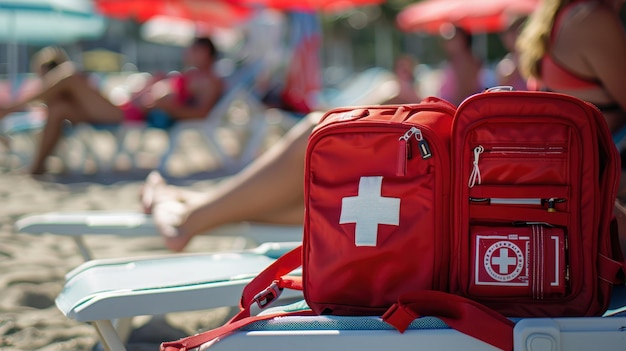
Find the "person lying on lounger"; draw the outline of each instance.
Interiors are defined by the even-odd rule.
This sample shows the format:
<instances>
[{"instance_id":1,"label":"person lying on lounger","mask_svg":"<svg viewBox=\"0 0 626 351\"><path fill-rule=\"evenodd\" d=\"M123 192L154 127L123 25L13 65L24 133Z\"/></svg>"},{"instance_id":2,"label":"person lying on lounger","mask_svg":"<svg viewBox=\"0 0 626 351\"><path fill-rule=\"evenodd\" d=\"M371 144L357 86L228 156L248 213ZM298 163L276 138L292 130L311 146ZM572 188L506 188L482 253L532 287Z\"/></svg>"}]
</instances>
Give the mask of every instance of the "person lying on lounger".
<instances>
[{"instance_id":1,"label":"person lying on lounger","mask_svg":"<svg viewBox=\"0 0 626 351\"><path fill-rule=\"evenodd\" d=\"M319 112L313 112L291 129L272 147L241 172L223 181L207 192L196 192L168 185L158 173L154 172L149 175L144 186L141 197L144 211L152 214L167 247L173 251L182 251L193 237L225 224L246 221L280 225L302 225L304 217L304 165L306 148L309 135L323 114ZM415 93L415 101L408 101L404 95L399 103L420 102Z\"/></svg>"},{"instance_id":2,"label":"person lying on lounger","mask_svg":"<svg viewBox=\"0 0 626 351\"><path fill-rule=\"evenodd\" d=\"M211 40L207 38L196 38L186 52L185 60L190 69L168 82L169 89L163 89L164 81L155 82L145 89L130 102L122 106L116 106L89 83L86 75L78 71L62 49L55 47L47 47L35 54L32 60L33 71L41 77L41 89L33 95L6 107L0 107L0 119L10 113L22 110L34 101L42 101L47 107L47 119L30 173L41 174L45 172L45 161L52 152L62 133L62 127L65 120L75 123L113 124L121 122L125 119L135 120L144 118L153 126L165 128L170 126L175 120L204 118L214 106L223 93L224 83L214 70L214 63L216 56L216 50Z\"/></svg>"},{"instance_id":3,"label":"person lying on lounger","mask_svg":"<svg viewBox=\"0 0 626 351\"><path fill-rule=\"evenodd\" d=\"M207 192L196 192L166 184L164 180L157 172L153 172L147 177L141 196L144 212L152 214L166 246L173 251L182 251L193 237L225 224L246 221L279 225L302 225L304 217L304 162L308 137L324 113L312 112L290 130L272 147L241 172L223 181ZM398 83L398 96L386 101L371 101L372 104L382 103L387 104L418 103L420 98L414 88L415 84L413 73L415 62L407 56L402 56L396 61L395 70Z\"/></svg>"},{"instance_id":4,"label":"person lying on lounger","mask_svg":"<svg viewBox=\"0 0 626 351\"><path fill-rule=\"evenodd\" d=\"M162 177L156 172L151 173L146 180L141 196L145 213L152 213L158 229L167 247L176 252L182 251L193 237L225 224L246 221L280 225L298 225L303 223L304 215L304 164L306 147L309 135L323 114L314 112L310 114L295 126L267 151L242 171L224 180L210 190L203 192L196 192L166 184Z\"/></svg>"}]
</instances>

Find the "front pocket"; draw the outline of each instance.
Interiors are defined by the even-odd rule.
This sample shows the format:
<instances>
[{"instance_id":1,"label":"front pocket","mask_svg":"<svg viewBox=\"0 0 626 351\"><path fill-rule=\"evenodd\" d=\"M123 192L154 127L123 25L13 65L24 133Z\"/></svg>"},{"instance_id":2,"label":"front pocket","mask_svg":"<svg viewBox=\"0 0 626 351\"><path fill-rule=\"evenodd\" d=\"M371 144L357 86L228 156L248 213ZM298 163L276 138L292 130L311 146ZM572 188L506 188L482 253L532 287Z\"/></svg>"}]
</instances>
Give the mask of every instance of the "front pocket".
<instances>
[{"instance_id":1,"label":"front pocket","mask_svg":"<svg viewBox=\"0 0 626 351\"><path fill-rule=\"evenodd\" d=\"M468 289L469 295L475 297L523 297L539 300L565 296L567 289L568 270L566 257L567 239L565 231L561 228L542 225L529 225L520 227L482 226L471 226L470 231L471 248L470 255L470 279Z\"/></svg>"},{"instance_id":2,"label":"front pocket","mask_svg":"<svg viewBox=\"0 0 626 351\"><path fill-rule=\"evenodd\" d=\"M472 172L468 183L471 187L476 184L508 184L513 185L520 184L531 185L535 184L554 185L569 184L569 173L567 165L567 149L561 145L546 146L544 145L532 146L498 145L476 145L473 149Z\"/></svg>"},{"instance_id":3,"label":"front pocket","mask_svg":"<svg viewBox=\"0 0 626 351\"><path fill-rule=\"evenodd\" d=\"M471 223L482 222L492 223L496 222L511 223L519 221L530 222L543 222L565 227L569 226L570 215L569 210L570 188L566 186L554 186L548 185L538 186L480 185L469 189L469 217Z\"/></svg>"}]
</instances>

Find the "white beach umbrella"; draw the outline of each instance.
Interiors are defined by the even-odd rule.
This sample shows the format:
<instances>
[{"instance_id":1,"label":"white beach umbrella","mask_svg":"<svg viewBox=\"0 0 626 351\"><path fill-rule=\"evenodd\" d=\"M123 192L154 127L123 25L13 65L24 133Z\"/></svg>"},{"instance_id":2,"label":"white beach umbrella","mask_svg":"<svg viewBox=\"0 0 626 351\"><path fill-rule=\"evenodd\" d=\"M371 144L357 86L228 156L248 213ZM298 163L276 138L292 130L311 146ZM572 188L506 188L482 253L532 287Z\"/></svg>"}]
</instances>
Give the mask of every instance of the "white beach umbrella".
<instances>
[{"instance_id":1,"label":"white beach umbrella","mask_svg":"<svg viewBox=\"0 0 626 351\"><path fill-rule=\"evenodd\" d=\"M13 43L45 44L52 43L65 43L75 41L79 39L96 38L102 35L105 29L105 21L103 17L93 12L93 4L87 0L0 0L0 42Z\"/></svg>"},{"instance_id":2,"label":"white beach umbrella","mask_svg":"<svg viewBox=\"0 0 626 351\"><path fill-rule=\"evenodd\" d=\"M14 82L17 75L19 57L17 44L37 44L41 45L50 44L70 43L80 39L97 38L103 34L106 24L104 18L93 11L93 4L88 0L0 0L0 43L6 44L7 71L10 81Z\"/></svg>"}]
</instances>

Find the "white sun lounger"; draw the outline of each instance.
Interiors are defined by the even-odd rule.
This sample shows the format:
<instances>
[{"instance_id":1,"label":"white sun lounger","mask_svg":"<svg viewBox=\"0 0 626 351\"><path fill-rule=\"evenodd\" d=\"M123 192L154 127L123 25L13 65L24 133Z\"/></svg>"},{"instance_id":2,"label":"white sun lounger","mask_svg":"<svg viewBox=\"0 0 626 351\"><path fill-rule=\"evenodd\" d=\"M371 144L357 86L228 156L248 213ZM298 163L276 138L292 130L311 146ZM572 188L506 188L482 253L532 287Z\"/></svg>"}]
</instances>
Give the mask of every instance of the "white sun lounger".
<instances>
[{"instance_id":1,"label":"white sun lounger","mask_svg":"<svg viewBox=\"0 0 626 351\"><path fill-rule=\"evenodd\" d=\"M86 261L93 258L83 239L83 235L115 235L123 237L156 236L157 232L152 216L137 212L83 211L85 212L53 212L22 217L15 224L16 231L20 233L37 234L53 234L71 237L75 240L82 255ZM300 241L302 237L302 226L274 226L252 223L240 223L222 227L212 231L210 235L223 236L236 236L251 239L258 243L273 242L283 242Z\"/></svg>"},{"instance_id":2,"label":"white sun lounger","mask_svg":"<svg viewBox=\"0 0 626 351\"><path fill-rule=\"evenodd\" d=\"M174 312L199 310L227 306L236 306L244 286L257 274L281 255L299 245L300 242L282 243L266 243L252 250L226 253L170 255L151 257L95 260L84 263L67 274L65 286L56 299L56 306L69 318L83 322L91 322L97 330L104 346L110 350L125 350L124 341L130 329L130 318L143 315L159 315ZM301 298L301 292L291 292L282 298ZM125 320L123 327L113 328L113 320Z\"/></svg>"}]
</instances>

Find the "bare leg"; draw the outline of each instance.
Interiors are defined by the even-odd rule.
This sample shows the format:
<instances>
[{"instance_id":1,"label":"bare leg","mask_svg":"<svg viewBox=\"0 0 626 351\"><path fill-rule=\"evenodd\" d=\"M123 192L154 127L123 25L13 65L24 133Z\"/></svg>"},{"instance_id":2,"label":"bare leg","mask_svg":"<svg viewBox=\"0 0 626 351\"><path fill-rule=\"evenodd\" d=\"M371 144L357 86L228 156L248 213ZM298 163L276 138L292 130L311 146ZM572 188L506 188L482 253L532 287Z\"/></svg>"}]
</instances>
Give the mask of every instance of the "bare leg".
<instances>
[{"instance_id":1,"label":"bare leg","mask_svg":"<svg viewBox=\"0 0 626 351\"><path fill-rule=\"evenodd\" d=\"M304 200L299 198L297 202L277 210L273 212L263 213L256 217L249 218L248 220L254 222L278 225L302 225L304 216Z\"/></svg>"},{"instance_id":2,"label":"bare leg","mask_svg":"<svg viewBox=\"0 0 626 351\"><path fill-rule=\"evenodd\" d=\"M65 100L58 100L53 102L49 103L47 120L43 130L41 139L36 152L33 164L31 168L31 174L41 174L45 172L45 162L47 158L53 151L58 142L62 132L62 126L65 119L74 120L74 122L78 122L81 115L81 111L73 106Z\"/></svg>"},{"instance_id":3,"label":"bare leg","mask_svg":"<svg viewBox=\"0 0 626 351\"><path fill-rule=\"evenodd\" d=\"M140 199L144 213L151 214L155 205L164 202L180 202L191 207L205 203L210 197L206 192L193 191L185 188L168 185L158 171L153 171L148 175L140 193Z\"/></svg>"},{"instance_id":4,"label":"bare leg","mask_svg":"<svg viewBox=\"0 0 626 351\"><path fill-rule=\"evenodd\" d=\"M81 75L72 75L49 87L38 96L48 105L48 117L31 171L32 174L42 174L45 170L45 161L54 149L61 135L63 121L67 119L74 123L88 122L95 123L114 123L119 122L124 118L121 110L107 100L89 85Z\"/></svg>"},{"instance_id":5,"label":"bare leg","mask_svg":"<svg viewBox=\"0 0 626 351\"><path fill-rule=\"evenodd\" d=\"M84 121L92 123L112 123L121 122L123 118L123 113L118 107L114 105L92 87L90 86L85 78L79 75L73 75L62 80L41 93L40 98L49 106L60 100L65 101L80 112L80 116L72 117Z\"/></svg>"},{"instance_id":6,"label":"bare leg","mask_svg":"<svg viewBox=\"0 0 626 351\"><path fill-rule=\"evenodd\" d=\"M311 120L305 120L288 132L279 142L243 171L220 184L202 204L188 207L180 202L169 202L157 203L154 209L155 220L165 240L166 246L174 251L181 251L194 236L223 224L249 220L261 221L277 224L293 224L302 223L304 159L308 137L314 124Z\"/></svg>"}]
</instances>

